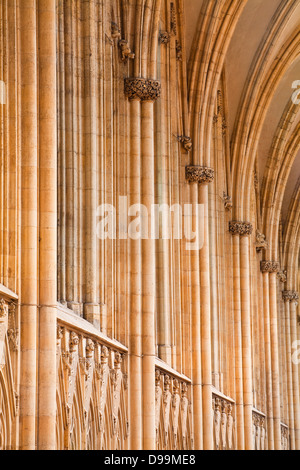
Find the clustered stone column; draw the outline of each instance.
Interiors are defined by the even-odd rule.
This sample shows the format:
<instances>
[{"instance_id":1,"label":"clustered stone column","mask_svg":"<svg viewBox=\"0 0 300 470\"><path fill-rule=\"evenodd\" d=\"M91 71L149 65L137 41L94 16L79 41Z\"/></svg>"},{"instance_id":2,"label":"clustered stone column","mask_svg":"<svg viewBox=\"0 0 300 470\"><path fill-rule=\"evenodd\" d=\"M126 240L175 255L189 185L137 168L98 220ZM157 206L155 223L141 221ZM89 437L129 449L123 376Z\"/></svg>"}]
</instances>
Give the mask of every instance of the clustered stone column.
<instances>
[{"instance_id":1,"label":"clustered stone column","mask_svg":"<svg viewBox=\"0 0 300 470\"><path fill-rule=\"evenodd\" d=\"M237 449L253 450L252 427L252 413L253 403L252 380L251 339L251 322L250 299L250 272L249 249L249 238L253 231L252 224L248 222L236 221L229 222L229 230L233 237L233 265L234 287L234 316L235 330L236 358L235 362L236 376L236 404L237 426Z\"/></svg>"},{"instance_id":2,"label":"clustered stone column","mask_svg":"<svg viewBox=\"0 0 300 470\"><path fill-rule=\"evenodd\" d=\"M282 293L283 298L285 305L286 335L287 361L288 385L288 398L289 420L289 425L291 446L291 450L300 450L300 415L299 392L299 375L298 364L292 359L293 345L297 343L297 314L296 310L299 300L299 295L297 291L287 290Z\"/></svg>"},{"instance_id":3,"label":"clustered stone column","mask_svg":"<svg viewBox=\"0 0 300 470\"><path fill-rule=\"evenodd\" d=\"M131 367L130 382L133 392L131 396L131 417L133 421L132 437L132 448L138 448L142 445L145 450L155 449L155 240L151 238L149 230L148 236L143 237L143 225L141 245L137 240L131 240L131 278L133 282L132 289L131 302L134 308L131 318L130 367ZM129 99L132 120L131 127L136 127L131 136L132 155L135 159L131 164L131 203L141 203L148 209L148 218L145 222L149 229L151 225L151 207L155 204L154 141L154 103L161 95L161 86L159 81L151 79L137 78L125 79L125 95ZM137 374L140 370L142 379L140 384ZM143 435L143 445L140 439Z\"/></svg>"},{"instance_id":4,"label":"clustered stone column","mask_svg":"<svg viewBox=\"0 0 300 470\"><path fill-rule=\"evenodd\" d=\"M38 445L39 450L55 450L56 442L56 312L57 290L57 171L56 107L56 0L40 0L38 4L39 30L39 171L40 186L39 207L40 212L39 221L39 306L39 358Z\"/></svg>"},{"instance_id":5,"label":"clustered stone column","mask_svg":"<svg viewBox=\"0 0 300 470\"><path fill-rule=\"evenodd\" d=\"M212 403L212 377L211 354L211 327L210 294L209 251L208 216L208 184L214 180L214 169L205 166L191 165L186 167L186 179L191 185L191 201L194 208L199 203L204 206L204 244L199 253L197 250L191 251L192 293L192 319L193 329L192 333L193 365L193 387L194 421L195 449L203 448L207 450L213 449L213 419L211 403ZM193 211L192 222L193 230L197 229L199 221L197 211Z\"/></svg>"},{"instance_id":6,"label":"clustered stone column","mask_svg":"<svg viewBox=\"0 0 300 470\"><path fill-rule=\"evenodd\" d=\"M38 208L37 191L38 183L37 116L37 46L36 42L37 24L35 2L23 1L19 4L20 12L20 43L21 47L20 56L21 106L22 110L21 119L21 206L21 266L21 317L20 322L21 340L20 407L20 449L25 450L34 450L36 435L36 385L37 369L36 365L37 357L36 349L37 341L37 304L38 300L37 283L37 264L38 250L37 246L38 232L38 223L37 212Z\"/></svg>"},{"instance_id":7,"label":"clustered stone column","mask_svg":"<svg viewBox=\"0 0 300 470\"><path fill-rule=\"evenodd\" d=\"M270 449L281 450L281 424L280 401L280 384L279 359L278 328L277 305L277 273L279 272L280 266L278 262L274 261L261 261L261 272L263 273L265 309L266 320L265 325L267 334L271 340L265 344L270 344L270 351L268 351L269 357L271 361L270 369L267 368L267 377L271 378L271 385L269 382L269 390L271 394L267 399L270 400L272 396L272 406L270 401L268 407L269 409L268 418L269 447ZM273 424L271 426L271 419Z\"/></svg>"}]
</instances>

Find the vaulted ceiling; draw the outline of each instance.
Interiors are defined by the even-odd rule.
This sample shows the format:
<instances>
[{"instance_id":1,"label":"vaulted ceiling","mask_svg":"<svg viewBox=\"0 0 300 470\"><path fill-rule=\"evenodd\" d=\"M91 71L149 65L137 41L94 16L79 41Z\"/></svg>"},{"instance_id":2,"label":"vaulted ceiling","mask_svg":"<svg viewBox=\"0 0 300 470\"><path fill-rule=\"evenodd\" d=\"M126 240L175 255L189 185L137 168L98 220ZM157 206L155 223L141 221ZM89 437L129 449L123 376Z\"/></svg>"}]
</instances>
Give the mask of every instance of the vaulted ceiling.
<instances>
[{"instance_id":1,"label":"vaulted ceiling","mask_svg":"<svg viewBox=\"0 0 300 470\"><path fill-rule=\"evenodd\" d=\"M299 46L300 34L300 0L242 0L243 9L233 30L233 34L224 61L224 73L228 106L227 125L232 146L240 121L245 98L250 96L252 100L258 98L258 109L260 105L260 96L265 87L268 98L261 103L264 107L263 114L256 137L256 166L262 190L262 204L273 204L263 193L268 191L268 183L273 173L277 171L278 189L281 193L280 198L281 219L284 225L288 218L293 198L299 182L300 170L300 151L298 135L300 116L300 106L292 104L292 96L295 91L292 87L295 81L300 80L300 50ZM184 0L185 16L185 37L187 57L192 59L192 51L197 37L197 31L210 2L206 0ZM278 78L268 89L268 73L278 67ZM256 125L256 113L250 116L249 126ZM285 145L281 150L281 154L276 152L277 147L284 138ZM297 49L293 51L292 40Z\"/></svg>"}]
</instances>

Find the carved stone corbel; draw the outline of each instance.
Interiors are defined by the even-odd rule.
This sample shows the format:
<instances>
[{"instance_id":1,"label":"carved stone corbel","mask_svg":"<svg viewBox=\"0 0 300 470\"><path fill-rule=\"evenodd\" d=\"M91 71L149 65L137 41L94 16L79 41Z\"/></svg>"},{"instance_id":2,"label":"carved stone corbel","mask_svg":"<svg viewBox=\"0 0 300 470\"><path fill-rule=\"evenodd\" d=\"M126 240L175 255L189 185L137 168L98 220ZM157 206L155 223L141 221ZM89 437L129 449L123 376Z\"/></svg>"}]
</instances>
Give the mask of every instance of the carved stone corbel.
<instances>
[{"instance_id":1,"label":"carved stone corbel","mask_svg":"<svg viewBox=\"0 0 300 470\"><path fill-rule=\"evenodd\" d=\"M266 250L268 247L268 243L266 240L266 236L257 230L256 231L256 243L255 241L256 250L257 252L261 252L262 250Z\"/></svg>"},{"instance_id":2,"label":"carved stone corbel","mask_svg":"<svg viewBox=\"0 0 300 470\"><path fill-rule=\"evenodd\" d=\"M178 142L180 142L187 153L191 151L192 149L192 141L191 137L185 136L178 136L177 138Z\"/></svg>"},{"instance_id":3,"label":"carved stone corbel","mask_svg":"<svg viewBox=\"0 0 300 470\"><path fill-rule=\"evenodd\" d=\"M119 26L114 22L112 22L111 25L111 37L114 39L120 39L121 37L121 32Z\"/></svg>"},{"instance_id":4,"label":"carved stone corbel","mask_svg":"<svg viewBox=\"0 0 300 470\"><path fill-rule=\"evenodd\" d=\"M120 49L121 53L121 58L124 63L126 63L128 60L129 59L133 60L135 57L135 55L131 50L129 46L128 41L121 39L120 41L119 39L118 45Z\"/></svg>"},{"instance_id":5,"label":"carved stone corbel","mask_svg":"<svg viewBox=\"0 0 300 470\"><path fill-rule=\"evenodd\" d=\"M279 272L278 270L277 276L278 280L282 283L286 283L287 281L287 271L285 270L280 270Z\"/></svg>"},{"instance_id":6,"label":"carved stone corbel","mask_svg":"<svg viewBox=\"0 0 300 470\"><path fill-rule=\"evenodd\" d=\"M223 191L223 196L224 206L226 211L230 211L232 209L233 205L232 201L232 197L228 195L224 192Z\"/></svg>"}]
</instances>

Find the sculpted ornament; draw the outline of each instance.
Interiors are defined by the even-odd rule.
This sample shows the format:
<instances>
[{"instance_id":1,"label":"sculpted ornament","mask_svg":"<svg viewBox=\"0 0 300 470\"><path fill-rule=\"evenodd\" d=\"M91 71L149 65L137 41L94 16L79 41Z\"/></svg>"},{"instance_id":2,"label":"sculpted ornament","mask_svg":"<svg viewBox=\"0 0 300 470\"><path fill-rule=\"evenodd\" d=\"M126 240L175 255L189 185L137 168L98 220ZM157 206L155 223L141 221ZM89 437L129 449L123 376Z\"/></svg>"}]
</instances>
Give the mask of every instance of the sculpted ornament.
<instances>
[{"instance_id":1,"label":"sculpted ornament","mask_svg":"<svg viewBox=\"0 0 300 470\"><path fill-rule=\"evenodd\" d=\"M277 277L281 283L286 283L287 281L287 272L286 270L282 270L277 273Z\"/></svg>"},{"instance_id":2,"label":"sculpted ornament","mask_svg":"<svg viewBox=\"0 0 300 470\"><path fill-rule=\"evenodd\" d=\"M266 236L257 230L256 231L256 241L255 246L256 244L256 250L257 252L261 252L262 250L266 250L268 247L268 243L266 240Z\"/></svg>"},{"instance_id":3,"label":"sculpted ornament","mask_svg":"<svg viewBox=\"0 0 300 470\"><path fill-rule=\"evenodd\" d=\"M190 137L186 136L178 136L177 138L178 142L181 142L183 147L186 151L186 152L190 152L192 149L192 139Z\"/></svg>"},{"instance_id":4,"label":"sculpted ornament","mask_svg":"<svg viewBox=\"0 0 300 470\"><path fill-rule=\"evenodd\" d=\"M178 41L176 41L176 58L178 61L182 61L182 47Z\"/></svg>"},{"instance_id":5,"label":"sculpted ornament","mask_svg":"<svg viewBox=\"0 0 300 470\"><path fill-rule=\"evenodd\" d=\"M232 221L230 222L229 223L229 231L232 235L249 236L251 235L253 231L253 227L251 223L247 222L236 221Z\"/></svg>"},{"instance_id":6,"label":"sculpted ornament","mask_svg":"<svg viewBox=\"0 0 300 470\"><path fill-rule=\"evenodd\" d=\"M161 85L159 81L151 79L135 78L125 79L124 86L124 92L126 97L130 100L152 101L156 101L161 95Z\"/></svg>"},{"instance_id":7,"label":"sculpted ornament","mask_svg":"<svg viewBox=\"0 0 300 470\"><path fill-rule=\"evenodd\" d=\"M114 22L112 22L111 25L111 37L114 39L120 39L121 37L121 32L119 26Z\"/></svg>"},{"instance_id":8,"label":"sculpted ornament","mask_svg":"<svg viewBox=\"0 0 300 470\"><path fill-rule=\"evenodd\" d=\"M171 37L170 33L166 31L162 31L161 33L160 31L159 40L160 44L168 44L170 41Z\"/></svg>"},{"instance_id":9,"label":"sculpted ornament","mask_svg":"<svg viewBox=\"0 0 300 470\"><path fill-rule=\"evenodd\" d=\"M118 42L119 47L121 51L121 55L123 63L128 61L128 59L134 59L135 57L135 55L131 50L127 41L123 39Z\"/></svg>"},{"instance_id":10,"label":"sculpted ornament","mask_svg":"<svg viewBox=\"0 0 300 470\"><path fill-rule=\"evenodd\" d=\"M187 181L191 183L196 182L200 184L207 183L211 183L214 179L214 170L211 168L199 166L187 166L186 169L186 177Z\"/></svg>"},{"instance_id":11,"label":"sculpted ornament","mask_svg":"<svg viewBox=\"0 0 300 470\"><path fill-rule=\"evenodd\" d=\"M228 195L224 192L223 193L223 198L225 210L230 211L232 209L233 205L232 201L232 197Z\"/></svg>"},{"instance_id":12,"label":"sculpted ornament","mask_svg":"<svg viewBox=\"0 0 300 470\"><path fill-rule=\"evenodd\" d=\"M174 36L178 35L177 34L177 27L176 12L175 7L173 2L172 1L170 9L171 21L171 34Z\"/></svg>"}]
</instances>

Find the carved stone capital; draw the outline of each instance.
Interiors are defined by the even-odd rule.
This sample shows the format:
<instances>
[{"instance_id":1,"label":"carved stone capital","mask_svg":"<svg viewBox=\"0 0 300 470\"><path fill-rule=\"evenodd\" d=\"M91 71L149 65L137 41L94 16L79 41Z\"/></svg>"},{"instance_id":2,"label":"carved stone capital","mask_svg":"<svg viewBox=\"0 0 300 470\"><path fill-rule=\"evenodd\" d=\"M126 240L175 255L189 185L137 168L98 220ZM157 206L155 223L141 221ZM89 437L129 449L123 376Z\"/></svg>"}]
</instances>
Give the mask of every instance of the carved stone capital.
<instances>
[{"instance_id":1,"label":"carved stone capital","mask_svg":"<svg viewBox=\"0 0 300 470\"><path fill-rule=\"evenodd\" d=\"M129 100L152 101L156 101L161 95L161 85L159 81L151 79L137 78L129 78L125 79L124 89L125 95Z\"/></svg>"},{"instance_id":2,"label":"carved stone capital","mask_svg":"<svg viewBox=\"0 0 300 470\"><path fill-rule=\"evenodd\" d=\"M237 221L230 221L229 224L229 232L233 235L245 236L249 236L251 235L253 231L253 227L251 223L247 222Z\"/></svg>"},{"instance_id":3,"label":"carved stone capital","mask_svg":"<svg viewBox=\"0 0 300 470\"><path fill-rule=\"evenodd\" d=\"M294 291L288 290L290 291L283 291L282 293L282 297L284 302L292 302L294 299Z\"/></svg>"},{"instance_id":4,"label":"carved stone capital","mask_svg":"<svg viewBox=\"0 0 300 470\"><path fill-rule=\"evenodd\" d=\"M278 262L274 261L261 261L260 268L261 268L261 272L264 273L268 272L269 273L278 273L280 266Z\"/></svg>"},{"instance_id":5,"label":"carved stone capital","mask_svg":"<svg viewBox=\"0 0 300 470\"><path fill-rule=\"evenodd\" d=\"M214 179L214 170L211 168L199 166L187 166L186 169L186 178L188 182L192 183L196 182L200 184L209 183L211 183Z\"/></svg>"},{"instance_id":6,"label":"carved stone capital","mask_svg":"<svg viewBox=\"0 0 300 470\"><path fill-rule=\"evenodd\" d=\"M296 302L298 305L299 297L299 293L295 291L284 291L282 292L283 300L286 302Z\"/></svg>"}]
</instances>

